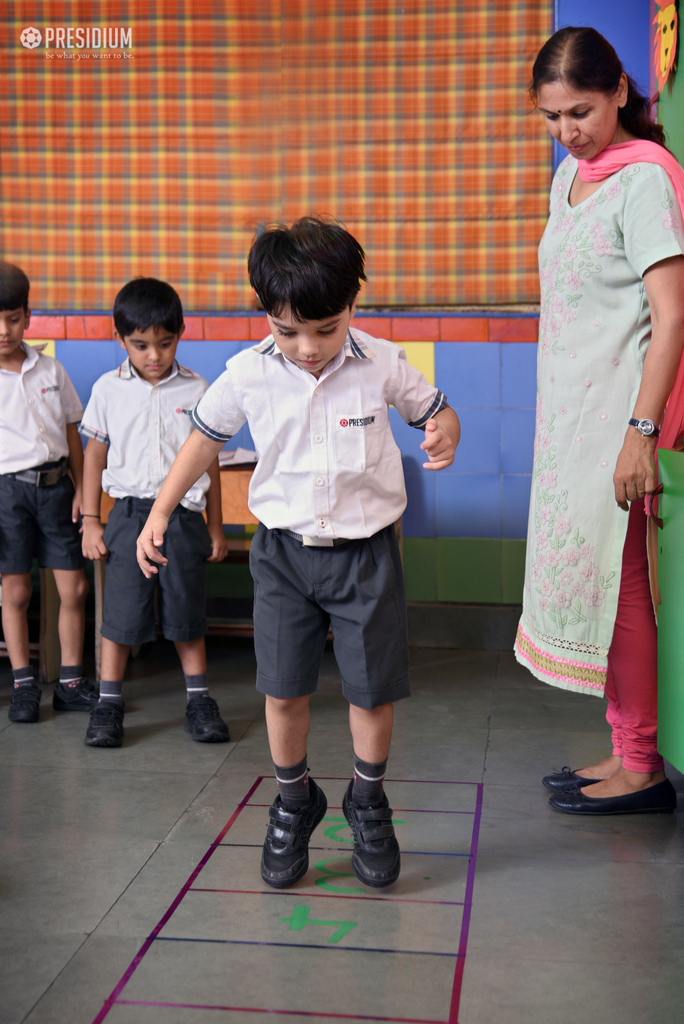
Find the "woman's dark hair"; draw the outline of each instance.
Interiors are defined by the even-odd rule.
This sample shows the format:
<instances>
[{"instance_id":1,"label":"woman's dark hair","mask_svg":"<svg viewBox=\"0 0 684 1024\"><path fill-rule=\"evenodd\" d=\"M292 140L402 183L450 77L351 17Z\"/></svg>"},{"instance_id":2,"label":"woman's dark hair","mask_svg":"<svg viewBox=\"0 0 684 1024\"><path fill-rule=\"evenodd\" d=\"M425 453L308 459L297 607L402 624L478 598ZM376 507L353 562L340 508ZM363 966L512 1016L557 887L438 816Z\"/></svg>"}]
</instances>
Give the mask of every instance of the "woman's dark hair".
<instances>
[{"instance_id":1,"label":"woman's dark hair","mask_svg":"<svg viewBox=\"0 0 684 1024\"><path fill-rule=\"evenodd\" d=\"M600 92L610 96L616 92L624 69L612 45L595 29L588 27L566 27L556 32L544 45L537 56L533 68L530 95L536 104L540 85L556 82L568 83L573 89ZM665 147L665 134L663 128L651 119L651 102L640 93L633 79L627 75L628 93L626 106L618 111L619 121L626 131L638 138L655 142Z\"/></svg>"},{"instance_id":2,"label":"woman's dark hair","mask_svg":"<svg viewBox=\"0 0 684 1024\"><path fill-rule=\"evenodd\" d=\"M172 334L179 334L183 324L183 311L180 298L171 285L158 279L138 277L130 281L119 291L114 302L113 315L116 330L123 339L130 336L137 330L144 331L151 327L162 328Z\"/></svg>"},{"instance_id":3,"label":"woman's dark hair","mask_svg":"<svg viewBox=\"0 0 684 1024\"><path fill-rule=\"evenodd\" d=\"M250 282L267 314L277 316L287 307L296 321L323 320L336 315L352 305L366 276L364 272L365 254L361 246L349 232L336 222L327 222L315 217L303 217L289 228L279 224L258 232L249 254L248 267Z\"/></svg>"},{"instance_id":4,"label":"woman's dark hair","mask_svg":"<svg viewBox=\"0 0 684 1024\"><path fill-rule=\"evenodd\" d=\"M27 313L30 284L28 277L18 266L0 260L0 310L16 310L21 306Z\"/></svg>"}]
</instances>

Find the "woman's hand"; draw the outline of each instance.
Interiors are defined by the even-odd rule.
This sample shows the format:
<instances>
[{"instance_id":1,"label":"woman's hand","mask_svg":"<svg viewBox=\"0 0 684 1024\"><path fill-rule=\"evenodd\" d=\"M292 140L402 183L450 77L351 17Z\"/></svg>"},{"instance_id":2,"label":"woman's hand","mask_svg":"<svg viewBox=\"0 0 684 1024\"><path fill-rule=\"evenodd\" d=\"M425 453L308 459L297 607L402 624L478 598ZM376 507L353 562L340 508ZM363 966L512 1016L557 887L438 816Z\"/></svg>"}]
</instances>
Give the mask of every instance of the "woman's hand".
<instances>
[{"instance_id":1,"label":"woman's hand","mask_svg":"<svg viewBox=\"0 0 684 1024\"><path fill-rule=\"evenodd\" d=\"M621 450L618 456L615 473L613 477L616 503L626 512L629 508L628 502L642 499L646 493L652 493L656 486L654 453L656 445L656 438L643 436L633 427L629 427Z\"/></svg>"}]
</instances>

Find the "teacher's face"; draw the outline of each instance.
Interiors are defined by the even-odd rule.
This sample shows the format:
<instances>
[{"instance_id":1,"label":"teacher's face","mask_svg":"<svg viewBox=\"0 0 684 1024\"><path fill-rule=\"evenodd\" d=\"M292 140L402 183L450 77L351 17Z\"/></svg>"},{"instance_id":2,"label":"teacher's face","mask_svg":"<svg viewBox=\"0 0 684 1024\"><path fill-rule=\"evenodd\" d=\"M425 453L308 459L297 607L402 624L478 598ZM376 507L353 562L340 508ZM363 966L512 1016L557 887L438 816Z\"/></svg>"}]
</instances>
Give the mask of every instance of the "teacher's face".
<instances>
[{"instance_id":1,"label":"teacher's face","mask_svg":"<svg viewBox=\"0 0 684 1024\"><path fill-rule=\"evenodd\" d=\"M625 106L627 98L627 80L623 73L616 93L612 95L593 91L577 90L561 82L547 83L540 86L537 97L539 108L543 115L548 132L577 159L590 159L597 156L609 145L632 138L619 123L618 110Z\"/></svg>"}]
</instances>

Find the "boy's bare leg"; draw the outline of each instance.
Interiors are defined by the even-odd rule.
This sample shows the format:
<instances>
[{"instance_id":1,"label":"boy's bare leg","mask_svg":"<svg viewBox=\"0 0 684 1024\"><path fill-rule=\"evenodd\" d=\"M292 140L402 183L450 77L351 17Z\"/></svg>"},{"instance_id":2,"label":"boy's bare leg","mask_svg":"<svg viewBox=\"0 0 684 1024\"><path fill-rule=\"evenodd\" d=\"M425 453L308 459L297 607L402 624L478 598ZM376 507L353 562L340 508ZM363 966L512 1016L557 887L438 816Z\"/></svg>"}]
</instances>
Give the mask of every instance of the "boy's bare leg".
<instances>
[{"instance_id":1,"label":"boy's bare leg","mask_svg":"<svg viewBox=\"0 0 684 1024\"><path fill-rule=\"evenodd\" d=\"M393 704L389 703L369 710L350 704L349 713L350 728L353 740L354 752L361 759L372 764L378 764L387 760L389 754L393 723Z\"/></svg>"},{"instance_id":2,"label":"boy's bare leg","mask_svg":"<svg viewBox=\"0 0 684 1024\"><path fill-rule=\"evenodd\" d=\"M83 570L64 570L54 569L53 572L60 600L60 606L58 622L62 665L69 665L73 666L82 664L85 629L85 603L89 588Z\"/></svg>"},{"instance_id":3,"label":"boy's bare leg","mask_svg":"<svg viewBox=\"0 0 684 1024\"><path fill-rule=\"evenodd\" d=\"M125 645L117 643L105 637L102 637L100 675L102 680L111 681L121 683L123 679L131 648L131 645Z\"/></svg>"},{"instance_id":4,"label":"boy's bare leg","mask_svg":"<svg viewBox=\"0 0 684 1024\"><path fill-rule=\"evenodd\" d=\"M206 674L207 669L206 658L206 650L204 636L192 641L173 641L180 659L182 668L185 675L191 675Z\"/></svg>"},{"instance_id":5,"label":"boy's bare leg","mask_svg":"<svg viewBox=\"0 0 684 1024\"><path fill-rule=\"evenodd\" d=\"M24 668L29 665L29 640L27 612L32 590L30 572L18 574L10 573L2 573L2 623L4 636L11 664L13 669Z\"/></svg>"},{"instance_id":6,"label":"boy's bare leg","mask_svg":"<svg viewBox=\"0 0 684 1024\"><path fill-rule=\"evenodd\" d=\"M272 758L275 765L287 767L297 764L306 758L307 750L307 742L310 726L309 696L285 699L274 698L266 695L266 719L269 743Z\"/></svg>"}]
</instances>

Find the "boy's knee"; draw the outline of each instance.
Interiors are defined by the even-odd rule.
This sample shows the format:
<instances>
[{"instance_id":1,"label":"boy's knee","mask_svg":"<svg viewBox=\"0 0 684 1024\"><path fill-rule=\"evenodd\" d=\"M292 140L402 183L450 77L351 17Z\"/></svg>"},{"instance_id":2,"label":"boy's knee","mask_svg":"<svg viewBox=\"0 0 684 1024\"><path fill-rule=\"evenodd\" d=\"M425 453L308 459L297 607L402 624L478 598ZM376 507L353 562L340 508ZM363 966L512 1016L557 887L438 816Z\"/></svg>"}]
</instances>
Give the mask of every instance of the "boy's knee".
<instances>
[{"instance_id":1,"label":"boy's knee","mask_svg":"<svg viewBox=\"0 0 684 1024\"><path fill-rule=\"evenodd\" d=\"M65 571L55 571L55 577L60 598L62 604L74 606L80 606L85 600L89 592L89 585L83 570Z\"/></svg>"},{"instance_id":2,"label":"boy's knee","mask_svg":"<svg viewBox=\"0 0 684 1024\"><path fill-rule=\"evenodd\" d=\"M2 601L4 605L8 605L19 611L25 611L28 607L30 601L32 590L32 586L30 574L2 574Z\"/></svg>"},{"instance_id":3,"label":"boy's knee","mask_svg":"<svg viewBox=\"0 0 684 1024\"><path fill-rule=\"evenodd\" d=\"M279 714L290 714L305 709L308 705L310 699L308 695L291 698L277 698L266 694L266 703L269 709Z\"/></svg>"}]
</instances>

